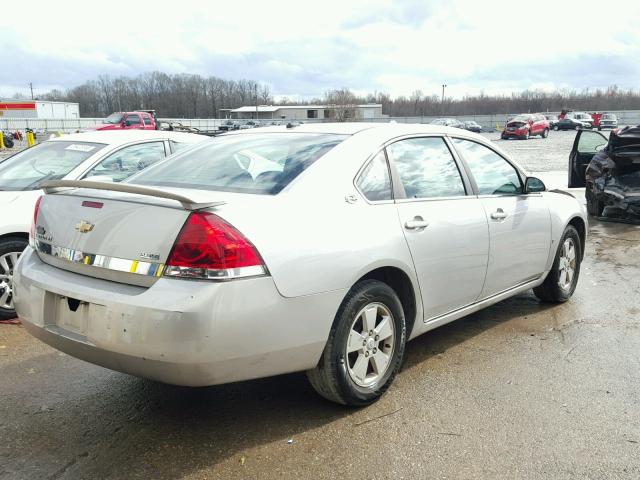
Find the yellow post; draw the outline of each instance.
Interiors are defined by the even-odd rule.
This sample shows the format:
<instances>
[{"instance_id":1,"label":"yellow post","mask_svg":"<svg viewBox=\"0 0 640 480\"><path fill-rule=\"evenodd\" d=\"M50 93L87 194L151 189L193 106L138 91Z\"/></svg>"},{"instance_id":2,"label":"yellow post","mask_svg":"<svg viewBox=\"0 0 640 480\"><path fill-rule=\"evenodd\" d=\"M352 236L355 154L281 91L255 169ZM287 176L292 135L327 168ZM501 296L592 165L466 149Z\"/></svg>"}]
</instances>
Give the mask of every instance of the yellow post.
<instances>
[{"instance_id":1,"label":"yellow post","mask_svg":"<svg viewBox=\"0 0 640 480\"><path fill-rule=\"evenodd\" d=\"M0 131L0 150L1 150L5 148L4 141L3 133L4 132Z\"/></svg>"},{"instance_id":2,"label":"yellow post","mask_svg":"<svg viewBox=\"0 0 640 480\"><path fill-rule=\"evenodd\" d=\"M27 131L27 146L30 147L34 146L35 142L33 134L30 130L28 133Z\"/></svg>"},{"instance_id":3,"label":"yellow post","mask_svg":"<svg viewBox=\"0 0 640 480\"><path fill-rule=\"evenodd\" d=\"M501 130L500 126L498 122L496 122L496 131L500 131Z\"/></svg>"}]
</instances>

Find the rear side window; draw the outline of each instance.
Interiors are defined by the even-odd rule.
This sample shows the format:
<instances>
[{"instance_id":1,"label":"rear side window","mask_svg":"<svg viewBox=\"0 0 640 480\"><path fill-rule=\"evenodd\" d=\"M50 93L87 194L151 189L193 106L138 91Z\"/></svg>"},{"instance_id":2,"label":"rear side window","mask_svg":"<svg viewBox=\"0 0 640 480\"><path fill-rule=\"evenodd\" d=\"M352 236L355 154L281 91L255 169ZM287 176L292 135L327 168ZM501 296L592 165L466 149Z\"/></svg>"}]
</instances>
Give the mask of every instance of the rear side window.
<instances>
[{"instance_id":1,"label":"rear side window","mask_svg":"<svg viewBox=\"0 0 640 480\"><path fill-rule=\"evenodd\" d=\"M277 194L320 158L349 136L345 135L301 133L252 133L221 136L210 142L206 142L201 146L179 152L165 161L146 170L128 180L136 184L260 194Z\"/></svg>"},{"instance_id":2,"label":"rear side window","mask_svg":"<svg viewBox=\"0 0 640 480\"><path fill-rule=\"evenodd\" d=\"M407 198L429 198L462 196L466 194L463 182L459 171L450 151L442 138L438 137L431 138L417 138L401 140L388 146L387 150L397 170Z\"/></svg>"},{"instance_id":3,"label":"rear side window","mask_svg":"<svg viewBox=\"0 0 640 480\"><path fill-rule=\"evenodd\" d=\"M140 118L139 116L135 114L132 114L127 116L126 121L130 123L131 125L135 125L140 124Z\"/></svg>"},{"instance_id":4,"label":"rear side window","mask_svg":"<svg viewBox=\"0 0 640 480\"><path fill-rule=\"evenodd\" d=\"M147 116L144 116L143 119L145 125L151 125L152 121L151 122L151 117Z\"/></svg>"},{"instance_id":5,"label":"rear side window","mask_svg":"<svg viewBox=\"0 0 640 480\"><path fill-rule=\"evenodd\" d=\"M384 151L381 151L368 163L364 170L358 178L356 184L358 188L367 199L371 201L378 201L391 200L392 198L390 177L388 165Z\"/></svg>"},{"instance_id":6,"label":"rear side window","mask_svg":"<svg viewBox=\"0 0 640 480\"><path fill-rule=\"evenodd\" d=\"M479 190L479 195L517 194L522 192L522 186L520 178L515 168L502 157L490 149L478 143L472 141L460 139L453 139L455 147L463 156L475 180Z\"/></svg>"}]
</instances>

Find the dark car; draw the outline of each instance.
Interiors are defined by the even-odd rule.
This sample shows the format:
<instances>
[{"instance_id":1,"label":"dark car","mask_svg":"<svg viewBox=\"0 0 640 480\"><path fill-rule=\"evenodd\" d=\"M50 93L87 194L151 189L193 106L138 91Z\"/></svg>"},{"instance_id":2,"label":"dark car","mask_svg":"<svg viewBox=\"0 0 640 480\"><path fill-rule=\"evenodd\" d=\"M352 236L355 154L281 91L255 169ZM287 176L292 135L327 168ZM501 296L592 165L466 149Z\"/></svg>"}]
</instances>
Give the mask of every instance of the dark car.
<instances>
[{"instance_id":1,"label":"dark car","mask_svg":"<svg viewBox=\"0 0 640 480\"><path fill-rule=\"evenodd\" d=\"M557 130L580 130L590 128L587 123L572 117L566 116L558 121L557 126Z\"/></svg>"},{"instance_id":2,"label":"dark car","mask_svg":"<svg viewBox=\"0 0 640 480\"><path fill-rule=\"evenodd\" d=\"M537 114L521 114L508 121L500 137L504 140L511 138L527 139L533 136L538 135L544 138L548 138L549 128L549 123L543 115Z\"/></svg>"},{"instance_id":3,"label":"dark car","mask_svg":"<svg viewBox=\"0 0 640 480\"><path fill-rule=\"evenodd\" d=\"M612 131L608 140L603 134L593 131L581 131L577 133L569 159L569 187L585 187L585 192L588 213L595 216L601 216L606 205L614 207L636 215L640 215L640 125L633 127L627 127Z\"/></svg>"},{"instance_id":4,"label":"dark car","mask_svg":"<svg viewBox=\"0 0 640 480\"><path fill-rule=\"evenodd\" d=\"M454 118L439 118L429 122L432 124L436 125L440 125L457 128L464 129L465 129L464 123Z\"/></svg>"},{"instance_id":5,"label":"dark car","mask_svg":"<svg viewBox=\"0 0 640 480\"><path fill-rule=\"evenodd\" d=\"M549 127L554 130L558 130L557 126L558 126L559 119L556 115L548 114L543 114L549 123Z\"/></svg>"},{"instance_id":6,"label":"dark car","mask_svg":"<svg viewBox=\"0 0 640 480\"><path fill-rule=\"evenodd\" d=\"M474 121L464 121L464 128L469 131L471 131L477 133L481 133L482 131L482 126L480 125Z\"/></svg>"}]
</instances>

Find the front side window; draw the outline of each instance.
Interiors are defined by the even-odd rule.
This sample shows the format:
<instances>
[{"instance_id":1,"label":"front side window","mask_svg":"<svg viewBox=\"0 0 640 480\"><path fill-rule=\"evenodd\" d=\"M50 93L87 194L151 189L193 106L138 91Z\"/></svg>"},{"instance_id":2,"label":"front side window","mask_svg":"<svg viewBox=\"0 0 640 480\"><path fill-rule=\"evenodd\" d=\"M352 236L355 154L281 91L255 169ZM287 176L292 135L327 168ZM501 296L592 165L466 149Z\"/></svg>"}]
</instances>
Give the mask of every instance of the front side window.
<instances>
[{"instance_id":1,"label":"front side window","mask_svg":"<svg viewBox=\"0 0 640 480\"><path fill-rule=\"evenodd\" d=\"M607 139L600 133L586 130L581 132L577 147L578 153L585 154L594 154L598 151L602 149L607 143Z\"/></svg>"},{"instance_id":2,"label":"front side window","mask_svg":"<svg viewBox=\"0 0 640 480\"><path fill-rule=\"evenodd\" d=\"M416 138L397 141L386 148L397 170L407 198L430 198L460 196L466 195L464 185L458 168L443 138L438 137Z\"/></svg>"},{"instance_id":3,"label":"front side window","mask_svg":"<svg viewBox=\"0 0 640 480\"><path fill-rule=\"evenodd\" d=\"M18 153L0 163L0 190L30 190L37 189L42 181L62 179L75 168L105 147L105 144L84 142L62 141L47 141Z\"/></svg>"},{"instance_id":4,"label":"front side window","mask_svg":"<svg viewBox=\"0 0 640 480\"><path fill-rule=\"evenodd\" d=\"M131 125L136 125L140 124L140 118L138 115L134 114L127 116L126 121Z\"/></svg>"},{"instance_id":5,"label":"front side window","mask_svg":"<svg viewBox=\"0 0 640 480\"><path fill-rule=\"evenodd\" d=\"M460 139L453 139L454 146L463 156L476 182L480 195L517 194L522 193L523 190L520 178L515 168L502 157L492 150L483 145L472 141Z\"/></svg>"},{"instance_id":6,"label":"front side window","mask_svg":"<svg viewBox=\"0 0 640 480\"><path fill-rule=\"evenodd\" d=\"M163 142L149 142L151 143L138 144L125 147L108 156L101 161L88 172L85 177L89 179L95 176L106 176L112 178L114 182L119 182L138 172L160 160L166 157Z\"/></svg>"},{"instance_id":7,"label":"front side window","mask_svg":"<svg viewBox=\"0 0 640 480\"><path fill-rule=\"evenodd\" d=\"M320 158L349 136L345 135L299 133L253 133L249 134L221 136L210 142L180 152L161 163L135 176L127 181L135 184L234 192L274 195L278 193Z\"/></svg>"},{"instance_id":8,"label":"front side window","mask_svg":"<svg viewBox=\"0 0 640 480\"><path fill-rule=\"evenodd\" d=\"M356 185L366 198L371 201L392 200L390 175L385 154L382 150L370 161L358 178Z\"/></svg>"}]
</instances>

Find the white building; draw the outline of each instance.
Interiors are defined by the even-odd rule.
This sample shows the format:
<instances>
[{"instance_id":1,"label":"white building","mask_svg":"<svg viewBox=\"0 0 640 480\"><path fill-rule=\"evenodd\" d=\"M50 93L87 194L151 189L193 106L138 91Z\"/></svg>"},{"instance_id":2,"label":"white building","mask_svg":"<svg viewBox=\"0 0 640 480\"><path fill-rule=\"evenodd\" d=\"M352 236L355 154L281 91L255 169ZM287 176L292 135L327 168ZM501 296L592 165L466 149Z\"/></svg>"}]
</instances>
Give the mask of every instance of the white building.
<instances>
[{"instance_id":1,"label":"white building","mask_svg":"<svg viewBox=\"0 0 640 480\"><path fill-rule=\"evenodd\" d=\"M380 118L384 117L381 104L363 104L350 107L330 105L295 105L273 106L269 105L253 106L245 106L235 109L229 110L230 118L244 119L279 120L299 120L303 121L308 120L312 121L319 120L331 119L336 117L336 110L341 110L350 109L348 117L359 120Z\"/></svg>"},{"instance_id":2,"label":"white building","mask_svg":"<svg viewBox=\"0 0 640 480\"><path fill-rule=\"evenodd\" d=\"M0 119L5 118L54 119L76 119L80 117L79 108L79 104L77 103L38 100L0 100Z\"/></svg>"}]
</instances>

